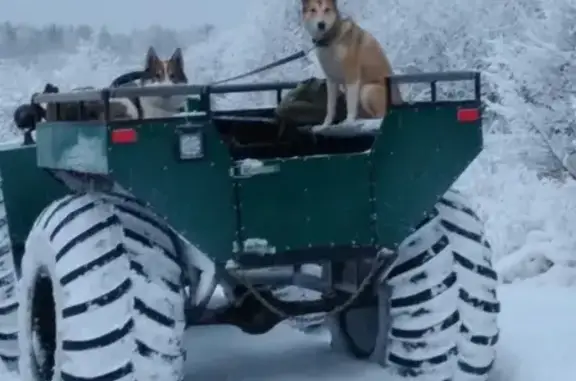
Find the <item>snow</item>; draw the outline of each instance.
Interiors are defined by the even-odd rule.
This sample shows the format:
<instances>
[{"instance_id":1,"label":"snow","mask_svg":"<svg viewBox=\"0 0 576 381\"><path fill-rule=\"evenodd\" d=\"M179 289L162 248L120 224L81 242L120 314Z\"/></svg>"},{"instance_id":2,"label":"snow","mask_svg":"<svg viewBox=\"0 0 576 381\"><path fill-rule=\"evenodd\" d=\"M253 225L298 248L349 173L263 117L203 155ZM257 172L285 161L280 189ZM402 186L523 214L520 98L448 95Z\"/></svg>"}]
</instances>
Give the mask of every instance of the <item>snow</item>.
<instances>
[{"instance_id":1,"label":"snow","mask_svg":"<svg viewBox=\"0 0 576 381\"><path fill-rule=\"evenodd\" d=\"M571 130L575 108L574 29L575 0L523 0L513 3L497 0L470 1L452 0L429 0L424 8L419 0L390 0L383 6L381 0L341 0L345 11L374 33L383 44L398 72L476 69L483 70L484 98L488 101L485 128L485 149L455 185L471 197L486 225L487 234L494 251L494 261L502 281L499 293L502 303L499 358L490 381L567 381L576 375L575 315L576 256L576 181L566 175L541 141L541 134L547 137L559 152L570 151L574 135ZM264 336L248 336L231 327L191 328L188 333L189 348L188 367L190 379L302 381L316 379L373 381L383 379L380 367L348 359L330 351L323 335L304 335L283 324ZM306 47L309 42L299 30L298 1L272 0L246 2L245 17L232 27L219 29L211 38L187 47L185 54L190 82L204 83L238 74ZM17 134L10 124L12 109L50 81L65 89L88 85L105 86L116 76L140 65L144 55L124 57L114 50L101 49L103 43L87 40L79 44L75 52L65 54L47 53L22 62L20 57L0 59L0 140L7 141ZM305 59L261 75L262 80L295 80L314 75L322 76L312 54ZM214 97L218 107L231 108L243 103L270 104L276 95L265 93L241 97L237 95ZM412 99L426 98L429 90L412 86L401 89ZM5 381L18 381L18 376L3 369L0 362L0 378ZM438 86L442 94L461 94L451 86ZM206 280L203 288L210 289L210 283Z\"/></svg>"},{"instance_id":2,"label":"snow","mask_svg":"<svg viewBox=\"0 0 576 381\"><path fill-rule=\"evenodd\" d=\"M249 336L232 327L193 328L188 331L189 351L187 366L191 379L227 381L232 374L234 381L261 381L273 379L279 381L310 381L327 378L332 381L358 380L367 381L379 381L385 379L380 368L375 365L353 360L329 350L327 337L323 335L306 335L281 325L264 336ZM502 328L501 341L498 345L499 356L490 381L569 381L576 372L574 357L576 342L568 338L576 337L576 326L572 323L576 312L576 301L573 297L573 289L556 286L542 286L518 284L500 288L500 296L503 306L499 320ZM204 355L206 347L214 351L208 356Z\"/></svg>"},{"instance_id":3,"label":"snow","mask_svg":"<svg viewBox=\"0 0 576 381\"><path fill-rule=\"evenodd\" d=\"M102 138L90 137L79 135L75 144L66 149L56 165L57 168L67 169L71 169L76 171L94 173L106 173L108 169L107 163L106 144Z\"/></svg>"},{"instance_id":4,"label":"snow","mask_svg":"<svg viewBox=\"0 0 576 381\"><path fill-rule=\"evenodd\" d=\"M270 246L267 240L262 238L255 238L251 237L253 238L248 238L243 241L243 250L247 252L252 252L256 253L260 255L275 254L276 252L276 247Z\"/></svg>"}]
</instances>

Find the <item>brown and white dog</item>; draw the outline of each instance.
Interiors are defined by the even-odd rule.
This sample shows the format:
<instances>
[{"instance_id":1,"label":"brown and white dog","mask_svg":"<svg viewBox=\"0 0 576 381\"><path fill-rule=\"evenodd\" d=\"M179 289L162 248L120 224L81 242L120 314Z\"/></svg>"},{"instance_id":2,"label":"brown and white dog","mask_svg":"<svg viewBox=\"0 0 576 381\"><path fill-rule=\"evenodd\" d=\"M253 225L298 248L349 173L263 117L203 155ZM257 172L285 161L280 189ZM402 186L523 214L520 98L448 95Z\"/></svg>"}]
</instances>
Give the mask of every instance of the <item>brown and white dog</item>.
<instances>
[{"instance_id":1,"label":"brown and white dog","mask_svg":"<svg viewBox=\"0 0 576 381\"><path fill-rule=\"evenodd\" d=\"M316 46L316 53L322 68L326 76L327 92L327 113L321 129L333 124L336 114L337 97L341 87L345 89L347 116L344 124L353 123L358 117L367 118L381 118L385 116L387 109L386 77L393 74L391 65L380 44L370 33L363 29L352 20L343 18L339 11L336 0L302 0L302 13L305 28L312 38ZM392 99L394 103L402 101L397 85L391 88Z\"/></svg>"},{"instance_id":2,"label":"brown and white dog","mask_svg":"<svg viewBox=\"0 0 576 381\"><path fill-rule=\"evenodd\" d=\"M144 77L135 85L144 86L161 86L181 84L186 84L188 81L185 73L183 56L180 48L177 48L171 57L167 60L162 60L157 54L154 48L150 47L146 56L144 68ZM160 118L172 116L180 111L186 100L186 96L164 96L142 97L133 100L123 99L116 99L126 108L125 112L130 119L145 118Z\"/></svg>"}]
</instances>

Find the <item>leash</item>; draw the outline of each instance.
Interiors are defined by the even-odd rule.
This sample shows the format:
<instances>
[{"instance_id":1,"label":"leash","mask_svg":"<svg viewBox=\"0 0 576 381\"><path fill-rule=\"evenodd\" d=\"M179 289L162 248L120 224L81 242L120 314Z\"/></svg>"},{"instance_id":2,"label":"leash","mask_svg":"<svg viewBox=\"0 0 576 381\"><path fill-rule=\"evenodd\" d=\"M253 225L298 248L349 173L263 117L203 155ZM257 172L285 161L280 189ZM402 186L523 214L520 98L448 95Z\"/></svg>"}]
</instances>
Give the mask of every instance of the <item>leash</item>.
<instances>
[{"instance_id":1,"label":"leash","mask_svg":"<svg viewBox=\"0 0 576 381\"><path fill-rule=\"evenodd\" d=\"M307 50L301 50L298 52L285 57L271 63L245 73L210 83L210 85L216 85L225 83L240 79L254 75L286 64L295 61L304 57L311 51L316 48L315 46Z\"/></svg>"},{"instance_id":2,"label":"leash","mask_svg":"<svg viewBox=\"0 0 576 381\"><path fill-rule=\"evenodd\" d=\"M301 50L296 53L280 59L271 63L245 73L210 83L210 85L217 85L251 76L289 63L295 61L304 57L313 50L319 47L326 47L336 37L338 28L339 25L335 25L320 39L313 39L314 46L306 50Z\"/></svg>"}]
</instances>

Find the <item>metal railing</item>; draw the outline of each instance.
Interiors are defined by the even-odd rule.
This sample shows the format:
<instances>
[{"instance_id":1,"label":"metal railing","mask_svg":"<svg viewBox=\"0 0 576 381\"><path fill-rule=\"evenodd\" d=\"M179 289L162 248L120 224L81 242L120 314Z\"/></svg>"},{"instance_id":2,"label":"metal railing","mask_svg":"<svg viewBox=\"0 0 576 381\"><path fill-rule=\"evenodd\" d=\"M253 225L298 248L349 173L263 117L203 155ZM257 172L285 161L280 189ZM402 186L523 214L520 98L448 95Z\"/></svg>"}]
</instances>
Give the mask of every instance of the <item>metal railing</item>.
<instances>
[{"instance_id":1,"label":"metal railing","mask_svg":"<svg viewBox=\"0 0 576 381\"><path fill-rule=\"evenodd\" d=\"M191 95L208 96L212 94L275 91L280 95L282 91L295 88L300 82L271 82L267 83L226 84L218 85L176 85L145 87L122 87L95 89L58 93L48 93L36 94L31 101L35 103L56 103L102 101L106 103L115 98L162 97L181 95ZM395 75L388 78L389 83L394 84L427 83L431 84L432 94L436 94L436 84L439 82L475 80L475 92L478 99L480 98L480 73L472 71L453 71L449 72Z\"/></svg>"}]
</instances>

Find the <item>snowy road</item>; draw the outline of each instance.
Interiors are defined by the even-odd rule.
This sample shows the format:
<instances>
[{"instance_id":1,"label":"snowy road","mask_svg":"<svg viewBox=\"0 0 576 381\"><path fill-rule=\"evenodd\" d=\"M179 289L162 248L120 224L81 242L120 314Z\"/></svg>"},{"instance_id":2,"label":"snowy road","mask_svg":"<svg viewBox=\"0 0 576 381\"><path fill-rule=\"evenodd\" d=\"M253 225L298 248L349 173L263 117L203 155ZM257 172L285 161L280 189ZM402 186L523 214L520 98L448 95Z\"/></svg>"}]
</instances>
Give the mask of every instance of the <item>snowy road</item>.
<instances>
[{"instance_id":1,"label":"snowy road","mask_svg":"<svg viewBox=\"0 0 576 381\"><path fill-rule=\"evenodd\" d=\"M323 379L334 381L382 381L383 370L377 366L349 359L329 350L327 337L304 335L280 324L271 333L261 336L249 336L232 327L193 328L188 331L189 350L188 357L188 381L199 380L224 381L309 381ZM499 345L499 358L490 381L568 381L576 376L576 325L574 318L576 314L576 299L572 288L519 284L501 286L502 312L500 318L502 333Z\"/></svg>"},{"instance_id":2,"label":"snowy road","mask_svg":"<svg viewBox=\"0 0 576 381\"><path fill-rule=\"evenodd\" d=\"M262 336L249 336L232 327L191 328L188 332L189 351L187 367L189 372L186 381L202 380L219 381L309 381L323 379L334 381L382 381L383 370L374 365L352 360L330 351L326 337L305 335L297 332L284 325L279 325L274 331ZM499 357L490 381L572 381L576 373L576 325L573 320L576 315L576 301L573 288L520 284L501 286L502 312L500 318L502 333L499 345ZM19 381L15 375L0 374L1 381Z\"/></svg>"}]
</instances>

